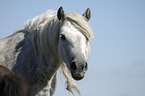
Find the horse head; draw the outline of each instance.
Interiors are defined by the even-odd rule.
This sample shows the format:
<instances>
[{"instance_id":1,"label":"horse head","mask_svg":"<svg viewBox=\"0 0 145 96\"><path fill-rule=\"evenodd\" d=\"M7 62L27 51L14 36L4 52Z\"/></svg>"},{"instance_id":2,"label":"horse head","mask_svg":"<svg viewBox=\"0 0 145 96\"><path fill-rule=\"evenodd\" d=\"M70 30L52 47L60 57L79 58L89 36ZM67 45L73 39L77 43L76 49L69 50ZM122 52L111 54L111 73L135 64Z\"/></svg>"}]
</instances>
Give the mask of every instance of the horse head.
<instances>
[{"instance_id":1,"label":"horse head","mask_svg":"<svg viewBox=\"0 0 145 96\"><path fill-rule=\"evenodd\" d=\"M89 7L83 15L80 15L75 13L71 13L65 14L65 13L62 7L60 7L57 13L57 17L58 19L62 24L61 28L60 29L59 35L58 48L58 52L59 56L61 59L66 65L71 73L72 77L76 80L80 80L83 79L84 75L88 68L88 66L87 62L89 57L90 51L90 36L89 32L87 33L88 29L90 31L89 27L88 27L87 23L91 16L90 12L91 14ZM87 28L83 27L86 26L87 26ZM83 32L84 31L86 32Z\"/></svg>"}]
</instances>

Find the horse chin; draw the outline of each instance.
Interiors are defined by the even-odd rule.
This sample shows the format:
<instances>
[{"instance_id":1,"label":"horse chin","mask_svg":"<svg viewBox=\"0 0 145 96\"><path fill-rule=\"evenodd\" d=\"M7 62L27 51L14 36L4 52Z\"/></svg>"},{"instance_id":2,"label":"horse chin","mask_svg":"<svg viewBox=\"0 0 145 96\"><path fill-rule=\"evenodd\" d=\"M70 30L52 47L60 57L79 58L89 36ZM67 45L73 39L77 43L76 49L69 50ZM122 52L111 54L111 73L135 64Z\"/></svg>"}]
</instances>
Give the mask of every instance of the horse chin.
<instances>
[{"instance_id":1,"label":"horse chin","mask_svg":"<svg viewBox=\"0 0 145 96\"><path fill-rule=\"evenodd\" d=\"M84 78L84 74L75 74L72 72L71 71L72 77L73 79L78 81L83 79Z\"/></svg>"}]
</instances>

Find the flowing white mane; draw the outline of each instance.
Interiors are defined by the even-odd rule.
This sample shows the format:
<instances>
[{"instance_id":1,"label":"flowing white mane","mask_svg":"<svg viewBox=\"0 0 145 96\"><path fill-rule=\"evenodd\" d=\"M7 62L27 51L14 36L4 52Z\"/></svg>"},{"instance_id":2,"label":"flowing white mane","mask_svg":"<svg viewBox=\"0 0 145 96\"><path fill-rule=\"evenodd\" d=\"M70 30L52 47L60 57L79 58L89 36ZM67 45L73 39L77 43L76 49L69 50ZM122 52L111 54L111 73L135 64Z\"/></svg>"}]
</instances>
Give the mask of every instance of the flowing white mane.
<instances>
[{"instance_id":1,"label":"flowing white mane","mask_svg":"<svg viewBox=\"0 0 145 96\"><path fill-rule=\"evenodd\" d=\"M36 51L36 55L38 54L45 53L46 58L50 56L50 54L54 56L56 59L56 63L59 63L59 59L57 50L58 44L59 30L63 23L59 22L59 20L57 18L56 11L50 10L49 10L47 12L39 16L37 16L33 19L32 20L28 20L25 27L25 30L32 33L34 42L33 41L34 45L39 45L39 49L40 53L37 53ZM66 21L68 21L77 29L89 40L91 39L89 38L93 38L93 36L90 27L88 25L87 20L85 20L83 16L75 13L66 13ZM61 64L61 68L63 73L67 80L67 89L72 92L71 88L73 88L77 90L79 94L79 91L77 87L73 82L73 79L69 76L69 72L65 64Z\"/></svg>"}]
</instances>

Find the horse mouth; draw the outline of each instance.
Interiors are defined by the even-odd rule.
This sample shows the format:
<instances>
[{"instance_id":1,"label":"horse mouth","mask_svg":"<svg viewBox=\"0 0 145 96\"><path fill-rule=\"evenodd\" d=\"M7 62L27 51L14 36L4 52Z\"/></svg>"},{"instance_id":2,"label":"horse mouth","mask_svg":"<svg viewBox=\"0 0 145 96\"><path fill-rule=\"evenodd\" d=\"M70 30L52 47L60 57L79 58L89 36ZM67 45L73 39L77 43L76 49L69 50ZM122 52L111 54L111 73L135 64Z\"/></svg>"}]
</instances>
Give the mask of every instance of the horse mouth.
<instances>
[{"instance_id":1,"label":"horse mouth","mask_svg":"<svg viewBox=\"0 0 145 96\"><path fill-rule=\"evenodd\" d=\"M71 72L73 79L78 80L76 81L83 79L84 78L84 74L83 73L77 74L76 74L73 72Z\"/></svg>"}]
</instances>

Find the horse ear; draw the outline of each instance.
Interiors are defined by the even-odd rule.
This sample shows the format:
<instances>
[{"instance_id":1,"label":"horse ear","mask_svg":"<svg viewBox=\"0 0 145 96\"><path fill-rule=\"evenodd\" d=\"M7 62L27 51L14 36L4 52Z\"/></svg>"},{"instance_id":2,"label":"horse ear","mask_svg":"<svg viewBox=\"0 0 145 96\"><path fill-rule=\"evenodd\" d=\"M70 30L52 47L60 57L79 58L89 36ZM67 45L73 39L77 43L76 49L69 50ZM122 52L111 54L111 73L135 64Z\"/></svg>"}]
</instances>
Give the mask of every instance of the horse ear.
<instances>
[{"instance_id":1,"label":"horse ear","mask_svg":"<svg viewBox=\"0 0 145 96\"><path fill-rule=\"evenodd\" d=\"M64 11L62 7L61 6L58 10L57 15L59 21L63 22L65 19L65 15Z\"/></svg>"},{"instance_id":2,"label":"horse ear","mask_svg":"<svg viewBox=\"0 0 145 96\"><path fill-rule=\"evenodd\" d=\"M87 8L86 12L82 15L89 21L90 17L91 17L91 13L90 8Z\"/></svg>"}]
</instances>

